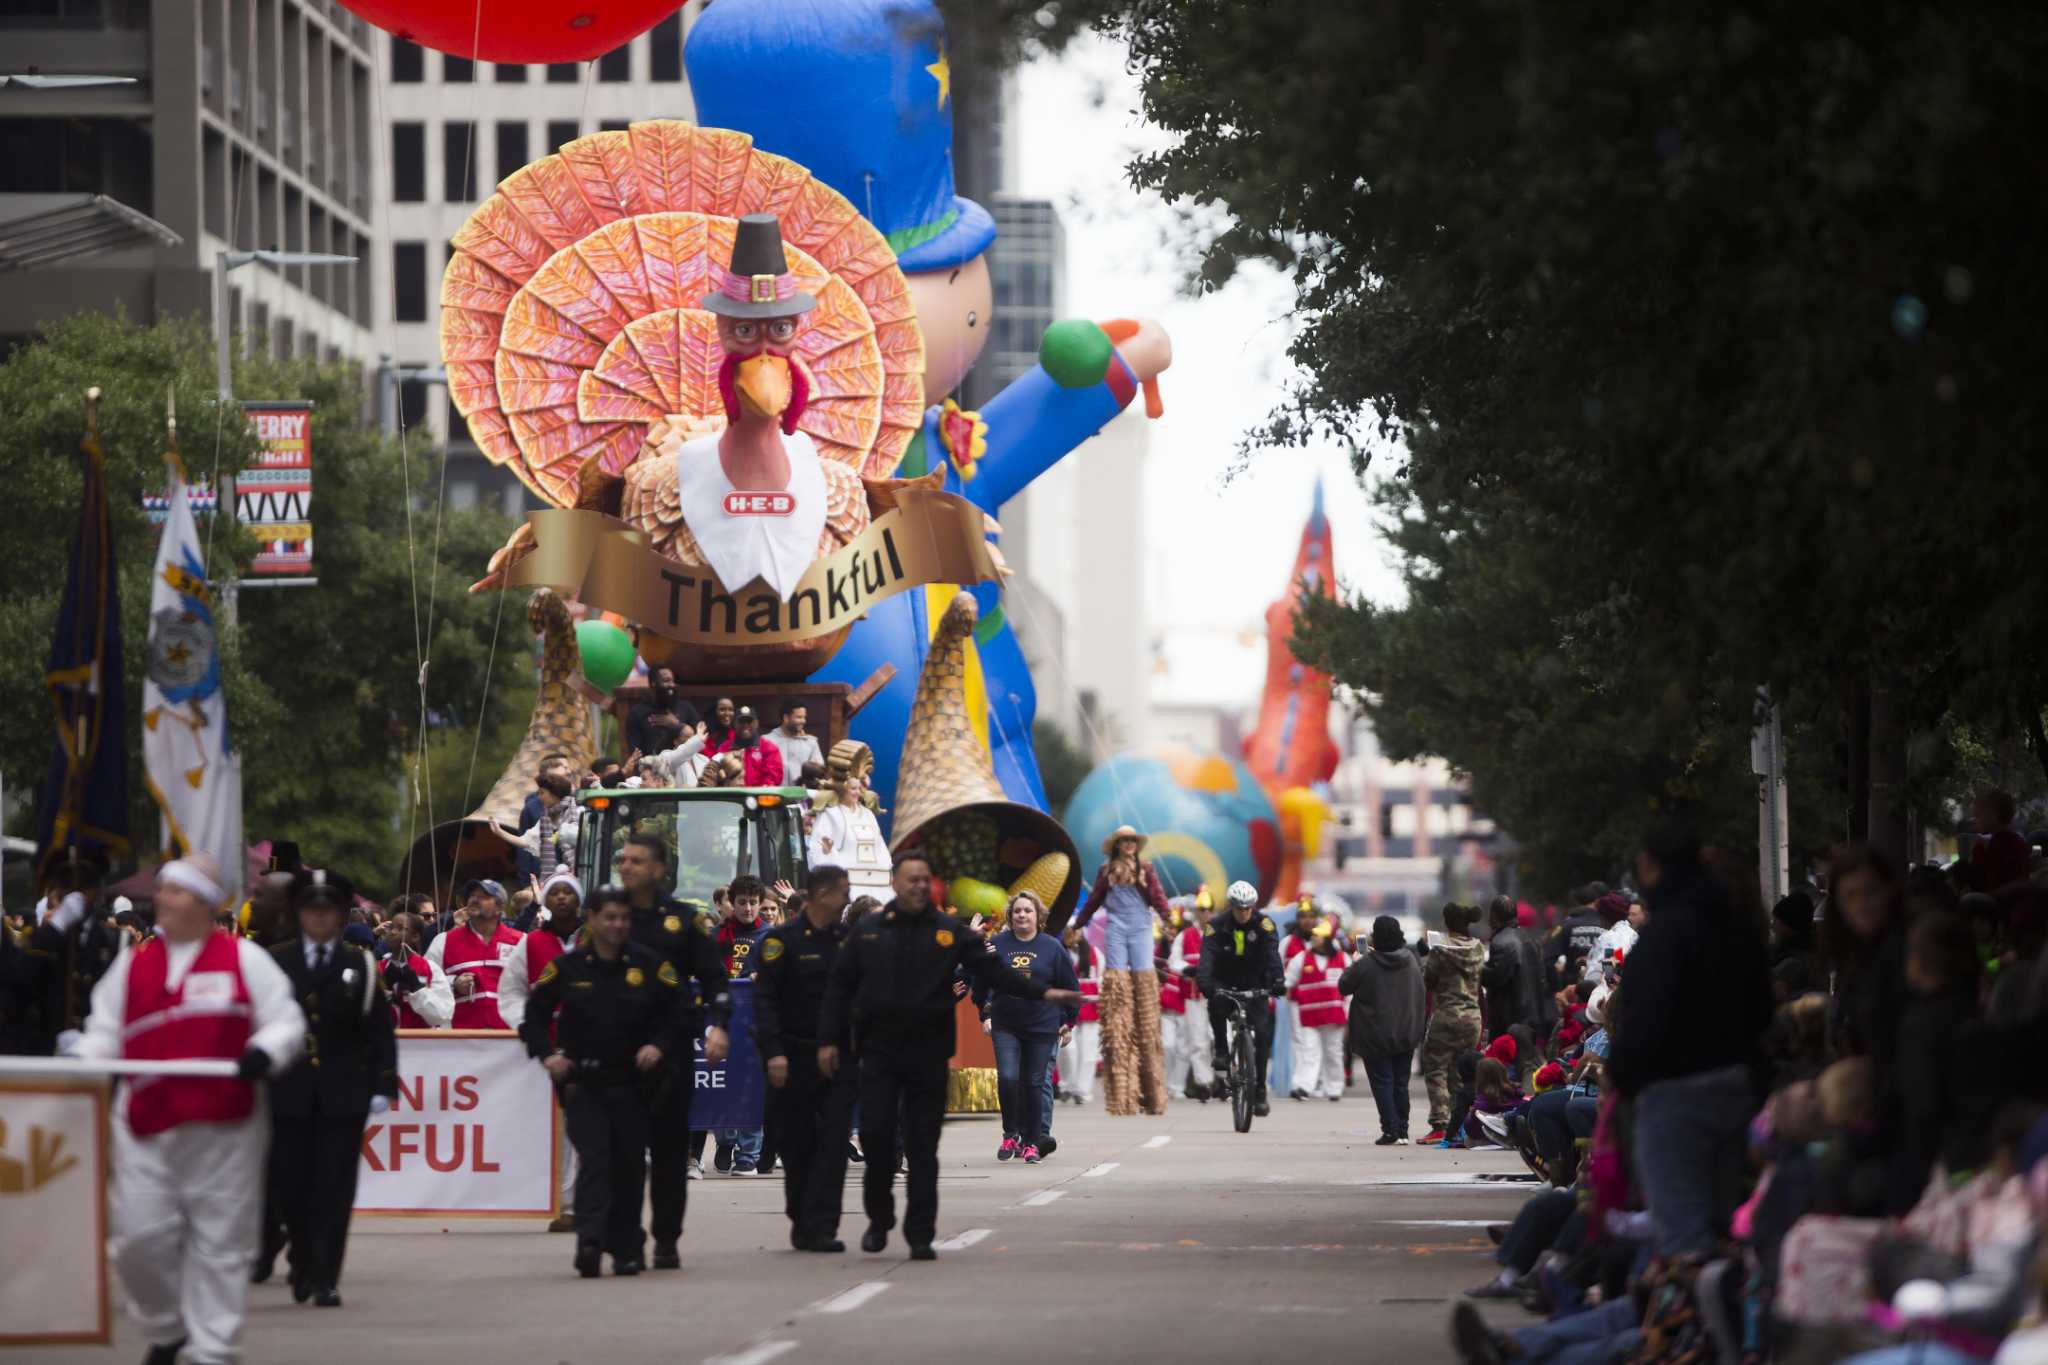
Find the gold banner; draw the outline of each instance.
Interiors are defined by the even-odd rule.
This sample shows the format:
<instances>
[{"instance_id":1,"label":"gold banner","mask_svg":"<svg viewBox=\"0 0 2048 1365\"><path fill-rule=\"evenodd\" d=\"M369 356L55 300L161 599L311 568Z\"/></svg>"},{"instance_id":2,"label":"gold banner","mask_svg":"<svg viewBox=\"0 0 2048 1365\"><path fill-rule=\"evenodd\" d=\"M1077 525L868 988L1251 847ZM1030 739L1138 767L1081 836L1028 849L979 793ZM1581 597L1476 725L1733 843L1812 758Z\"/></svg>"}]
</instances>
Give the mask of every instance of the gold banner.
<instances>
[{"instance_id":1,"label":"gold banner","mask_svg":"<svg viewBox=\"0 0 2048 1365\"><path fill-rule=\"evenodd\" d=\"M677 642L714 645L764 645L817 639L851 625L874 605L907 589L933 583L974 584L1000 577L986 540L982 510L957 495L914 488L898 492L899 505L878 517L850 545L811 564L785 603L762 584L733 595L708 570L684 566L653 551L648 535L611 516L583 510L544 510L528 514L537 546L509 570L507 587L554 587L596 610L615 612L646 629Z\"/></svg>"}]
</instances>

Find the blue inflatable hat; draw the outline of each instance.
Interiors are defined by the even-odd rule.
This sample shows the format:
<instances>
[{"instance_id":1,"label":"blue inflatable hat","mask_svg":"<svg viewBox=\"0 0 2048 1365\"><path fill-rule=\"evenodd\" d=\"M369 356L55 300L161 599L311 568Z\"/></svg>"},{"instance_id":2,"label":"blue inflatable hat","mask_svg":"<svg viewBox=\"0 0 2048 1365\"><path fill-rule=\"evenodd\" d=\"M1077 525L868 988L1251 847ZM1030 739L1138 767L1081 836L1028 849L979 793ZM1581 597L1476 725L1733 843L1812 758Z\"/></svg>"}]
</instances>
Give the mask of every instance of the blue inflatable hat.
<instances>
[{"instance_id":1,"label":"blue inflatable hat","mask_svg":"<svg viewBox=\"0 0 2048 1365\"><path fill-rule=\"evenodd\" d=\"M933 272L962 264L986 252L997 231L985 208L953 192L951 81L942 20L930 0L717 0L699 18L686 43L686 65L700 125L746 131L760 149L790 158L848 198L886 237L906 273Z\"/></svg>"}]
</instances>

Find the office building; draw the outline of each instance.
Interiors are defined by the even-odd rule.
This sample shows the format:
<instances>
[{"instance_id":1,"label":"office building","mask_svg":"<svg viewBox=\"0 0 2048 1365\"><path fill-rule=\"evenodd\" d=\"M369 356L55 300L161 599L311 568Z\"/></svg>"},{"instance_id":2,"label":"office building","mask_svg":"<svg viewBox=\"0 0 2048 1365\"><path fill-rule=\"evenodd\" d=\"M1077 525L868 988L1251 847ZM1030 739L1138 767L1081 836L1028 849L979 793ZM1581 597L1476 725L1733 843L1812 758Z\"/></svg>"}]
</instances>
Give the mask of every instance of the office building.
<instances>
[{"instance_id":1,"label":"office building","mask_svg":"<svg viewBox=\"0 0 2048 1365\"><path fill-rule=\"evenodd\" d=\"M242 345L279 354L370 360L377 321L372 116L374 30L329 0L41 0L0 10L6 70L55 77L102 76L128 82L87 85L10 81L0 92L0 268L8 271L0 299L0 345L15 345L55 319L86 310L119 311L139 321L213 313L213 269L221 252L262 248L356 256L360 264L280 267L250 263L231 273L227 323Z\"/></svg>"}]
</instances>

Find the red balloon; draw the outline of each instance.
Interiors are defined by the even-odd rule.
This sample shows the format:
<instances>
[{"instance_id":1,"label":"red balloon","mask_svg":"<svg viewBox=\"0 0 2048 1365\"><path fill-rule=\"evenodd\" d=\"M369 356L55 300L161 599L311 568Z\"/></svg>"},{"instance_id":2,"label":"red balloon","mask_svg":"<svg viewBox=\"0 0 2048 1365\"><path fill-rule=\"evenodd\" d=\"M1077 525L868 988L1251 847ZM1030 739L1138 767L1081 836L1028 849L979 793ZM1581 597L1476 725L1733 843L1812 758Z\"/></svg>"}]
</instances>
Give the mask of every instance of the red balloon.
<instances>
[{"instance_id":1,"label":"red balloon","mask_svg":"<svg viewBox=\"0 0 2048 1365\"><path fill-rule=\"evenodd\" d=\"M509 64L591 61L638 36L680 8L681 0L340 0L344 6L377 27L418 44L456 56Z\"/></svg>"}]
</instances>

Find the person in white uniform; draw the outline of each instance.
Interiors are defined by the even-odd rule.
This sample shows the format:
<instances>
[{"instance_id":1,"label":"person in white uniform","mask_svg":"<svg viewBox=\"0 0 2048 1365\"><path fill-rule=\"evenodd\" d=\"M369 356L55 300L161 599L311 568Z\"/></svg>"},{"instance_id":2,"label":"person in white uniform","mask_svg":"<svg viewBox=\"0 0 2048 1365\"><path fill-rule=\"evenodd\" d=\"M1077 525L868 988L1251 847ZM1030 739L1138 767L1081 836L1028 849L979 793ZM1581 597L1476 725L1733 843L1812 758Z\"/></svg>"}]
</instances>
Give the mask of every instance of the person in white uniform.
<instances>
[{"instance_id":1,"label":"person in white uniform","mask_svg":"<svg viewBox=\"0 0 2048 1365\"><path fill-rule=\"evenodd\" d=\"M888 884L891 860L862 777L851 770L835 774L836 800L813 811L807 841L807 852L811 866L833 865L847 869L854 894L867 893L882 895L880 889Z\"/></svg>"},{"instance_id":2,"label":"person in white uniform","mask_svg":"<svg viewBox=\"0 0 2048 1365\"><path fill-rule=\"evenodd\" d=\"M235 1360L239 1353L264 1195L263 1177L271 1128L259 1081L292 1065L303 1049L307 1025L287 976L265 949L216 926L214 916L227 899L216 862L203 852L165 863L156 875L157 936L120 955L95 988L76 1055L93 1059L213 1059L237 1063L238 1078L142 1077L122 1087L113 1114L112 1242L114 1258L134 1318L150 1348L145 1365L173 1365L182 1349L195 1365Z\"/></svg>"}]
</instances>

